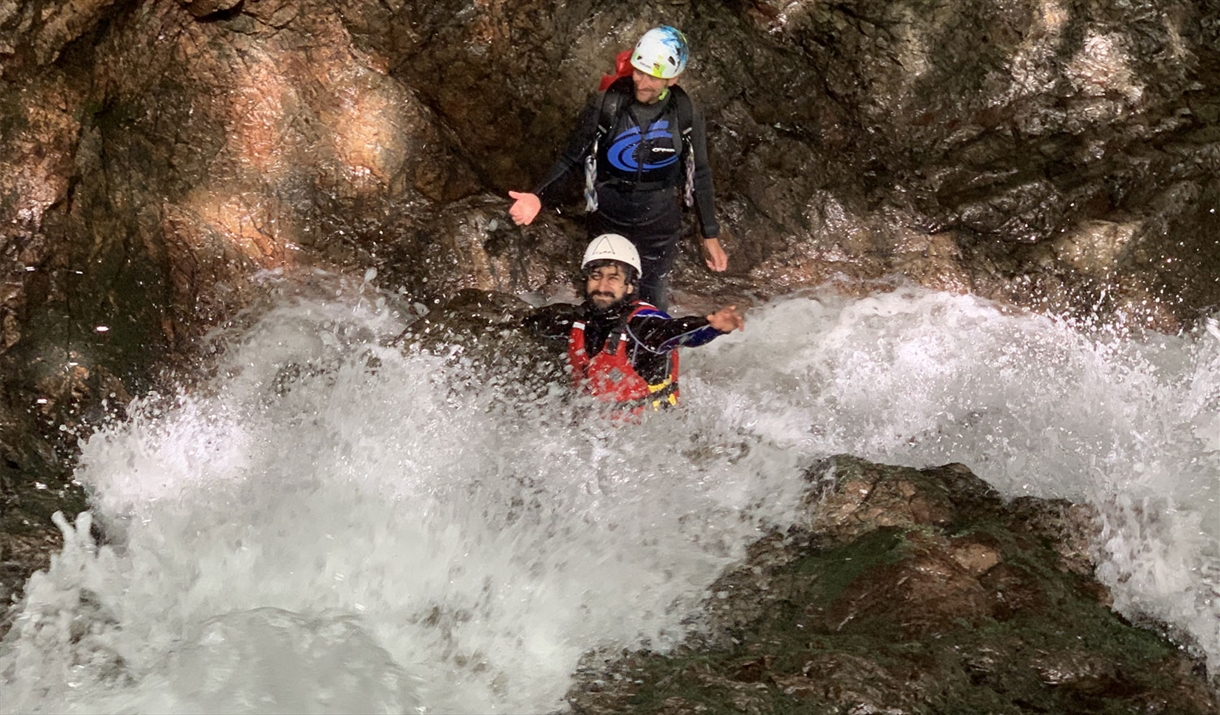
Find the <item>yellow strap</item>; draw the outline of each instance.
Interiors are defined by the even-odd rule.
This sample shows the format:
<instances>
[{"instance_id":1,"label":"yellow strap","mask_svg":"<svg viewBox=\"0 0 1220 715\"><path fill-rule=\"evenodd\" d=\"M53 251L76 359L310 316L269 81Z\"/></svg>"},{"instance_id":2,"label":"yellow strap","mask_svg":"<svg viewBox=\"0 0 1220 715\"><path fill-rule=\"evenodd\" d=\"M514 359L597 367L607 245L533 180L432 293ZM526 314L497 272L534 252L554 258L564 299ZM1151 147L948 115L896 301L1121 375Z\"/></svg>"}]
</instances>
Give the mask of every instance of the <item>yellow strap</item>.
<instances>
[{"instance_id":1,"label":"yellow strap","mask_svg":"<svg viewBox=\"0 0 1220 715\"><path fill-rule=\"evenodd\" d=\"M664 403L668 403L669 406L676 406L678 403L676 394L671 393L670 394L661 398L651 400L650 405L653 410L659 410Z\"/></svg>"},{"instance_id":2,"label":"yellow strap","mask_svg":"<svg viewBox=\"0 0 1220 715\"><path fill-rule=\"evenodd\" d=\"M651 384L647 386L650 394L663 390L669 387L672 383L672 379L667 378L660 383L653 385Z\"/></svg>"}]
</instances>

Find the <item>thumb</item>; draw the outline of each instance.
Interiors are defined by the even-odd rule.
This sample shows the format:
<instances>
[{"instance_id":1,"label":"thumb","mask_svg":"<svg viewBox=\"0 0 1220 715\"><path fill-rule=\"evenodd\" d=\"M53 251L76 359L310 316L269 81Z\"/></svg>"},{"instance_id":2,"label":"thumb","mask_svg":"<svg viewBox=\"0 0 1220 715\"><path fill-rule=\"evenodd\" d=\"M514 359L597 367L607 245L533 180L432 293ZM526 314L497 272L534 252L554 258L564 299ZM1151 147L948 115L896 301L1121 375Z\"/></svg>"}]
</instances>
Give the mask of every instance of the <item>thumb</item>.
<instances>
[{"instance_id":1,"label":"thumb","mask_svg":"<svg viewBox=\"0 0 1220 715\"><path fill-rule=\"evenodd\" d=\"M509 197L515 199L519 199L526 195L522 192L510 191L508 193Z\"/></svg>"}]
</instances>

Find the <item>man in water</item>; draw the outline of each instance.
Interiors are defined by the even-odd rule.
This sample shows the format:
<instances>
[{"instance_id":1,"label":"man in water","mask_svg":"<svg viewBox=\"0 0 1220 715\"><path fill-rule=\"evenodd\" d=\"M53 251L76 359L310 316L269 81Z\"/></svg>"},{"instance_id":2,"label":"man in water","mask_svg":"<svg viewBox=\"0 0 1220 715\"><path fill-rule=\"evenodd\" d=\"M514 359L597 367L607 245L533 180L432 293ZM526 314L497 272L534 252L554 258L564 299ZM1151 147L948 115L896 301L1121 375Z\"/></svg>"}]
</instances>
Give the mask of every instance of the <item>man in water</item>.
<instances>
[{"instance_id":1,"label":"man in water","mask_svg":"<svg viewBox=\"0 0 1220 715\"><path fill-rule=\"evenodd\" d=\"M721 335L744 328L744 320L732 305L703 317L672 318L654 306L636 298L637 281L641 278L642 264L635 246L622 235L606 234L595 238L585 251L582 267L585 279L585 302L578 306L557 304L539 309L525 319L525 326L542 338L567 341L569 367L575 386L581 391L633 411L675 405L678 399L678 346L701 346Z\"/></svg>"},{"instance_id":2,"label":"man in water","mask_svg":"<svg viewBox=\"0 0 1220 715\"><path fill-rule=\"evenodd\" d=\"M644 269L639 288L640 297L663 310L668 306L668 275L675 260L682 226L682 201L697 208L704 258L711 271L726 271L728 260L718 238L721 231L714 214L712 173L707 159L705 121L676 82L688 63L689 50L685 36L673 27L663 26L647 31L631 53L632 74L618 79L587 105L566 149L532 193L508 192L515 201L509 213L518 225L531 223L541 208L541 199L577 166L585 163L589 237L612 233L626 236L638 249Z\"/></svg>"}]
</instances>

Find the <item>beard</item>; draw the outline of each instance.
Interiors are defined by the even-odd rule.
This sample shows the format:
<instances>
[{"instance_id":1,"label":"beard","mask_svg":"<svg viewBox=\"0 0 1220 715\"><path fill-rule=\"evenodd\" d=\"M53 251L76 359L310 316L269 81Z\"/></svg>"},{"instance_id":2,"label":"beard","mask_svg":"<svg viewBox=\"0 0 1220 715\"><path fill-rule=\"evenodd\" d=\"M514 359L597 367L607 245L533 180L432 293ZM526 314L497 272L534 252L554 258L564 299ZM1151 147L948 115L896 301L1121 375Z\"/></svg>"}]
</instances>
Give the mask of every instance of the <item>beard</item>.
<instances>
[{"instance_id":1,"label":"beard","mask_svg":"<svg viewBox=\"0 0 1220 715\"><path fill-rule=\"evenodd\" d=\"M592 293L587 295L586 299L593 313L599 315L605 315L621 311L633 298L633 293L626 293L622 297L612 301L599 303L594 301L594 297L603 298L613 298L612 294L602 293Z\"/></svg>"}]
</instances>

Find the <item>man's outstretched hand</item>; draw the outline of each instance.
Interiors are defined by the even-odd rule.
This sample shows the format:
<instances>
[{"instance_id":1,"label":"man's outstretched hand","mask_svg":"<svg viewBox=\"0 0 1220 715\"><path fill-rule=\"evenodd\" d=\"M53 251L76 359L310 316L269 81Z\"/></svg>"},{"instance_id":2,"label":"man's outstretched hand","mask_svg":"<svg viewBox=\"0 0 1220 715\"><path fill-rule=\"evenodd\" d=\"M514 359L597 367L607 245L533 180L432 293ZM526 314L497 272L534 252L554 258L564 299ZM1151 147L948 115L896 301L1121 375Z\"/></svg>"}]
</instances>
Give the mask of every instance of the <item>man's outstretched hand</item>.
<instances>
[{"instance_id":1,"label":"man's outstretched hand","mask_svg":"<svg viewBox=\"0 0 1220 715\"><path fill-rule=\"evenodd\" d=\"M706 316L710 326L722 333L728 333L734 330L744 330L744 319L737 311L735 306L728 306Z\"/></svg>"},{"instance_id":2,"label":"man's outstretched hand","mask_svg":"<svg viewBox=\"0 0 1220 715\"><path fill-rule=\"evenodd\" d=\"M509 210L510 215L516 225L529 225L534 219L541 209L541 203L539 197L533 193L509 191L509 196L516 200Z\"/></svg>"}]
</instances>

